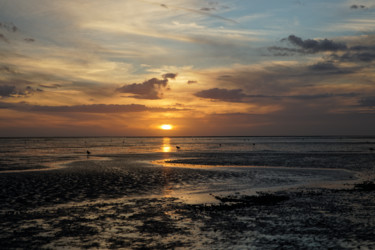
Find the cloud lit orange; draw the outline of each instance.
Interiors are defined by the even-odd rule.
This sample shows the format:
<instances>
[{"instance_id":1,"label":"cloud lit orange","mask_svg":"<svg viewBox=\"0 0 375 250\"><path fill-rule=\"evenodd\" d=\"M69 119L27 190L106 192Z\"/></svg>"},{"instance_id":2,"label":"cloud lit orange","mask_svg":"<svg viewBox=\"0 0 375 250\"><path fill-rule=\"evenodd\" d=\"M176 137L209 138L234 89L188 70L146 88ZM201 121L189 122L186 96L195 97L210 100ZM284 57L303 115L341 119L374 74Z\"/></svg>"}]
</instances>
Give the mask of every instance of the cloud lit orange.
<instances>
[{"instance_id":1,"label":"cloud lit orange","mask_svg":"<svg viewBox=\"0 0 375 250\"><path fill-rule=\"evenodd\" d=\"M0 12L0 53L3 59L0 63L0 136L159 136L167 134L171 136L269 135L375 134L375 65L373 21L369 16L375 14L375 8L363 1L365 8L357 8L345 1L334 1L327 7L327 1L316 0L313 5L304 5L296 1L281 4L278 0L260 1L255 10L253 1L236 1L218 0L208 6L206 1L179 0L172 4L157 4L146 1L113 1L91 0L90 4L80 1L65 1L61 3L45 0L30 0L20 6L19 1L2 1Z\"/></svg>"}]
</instances>

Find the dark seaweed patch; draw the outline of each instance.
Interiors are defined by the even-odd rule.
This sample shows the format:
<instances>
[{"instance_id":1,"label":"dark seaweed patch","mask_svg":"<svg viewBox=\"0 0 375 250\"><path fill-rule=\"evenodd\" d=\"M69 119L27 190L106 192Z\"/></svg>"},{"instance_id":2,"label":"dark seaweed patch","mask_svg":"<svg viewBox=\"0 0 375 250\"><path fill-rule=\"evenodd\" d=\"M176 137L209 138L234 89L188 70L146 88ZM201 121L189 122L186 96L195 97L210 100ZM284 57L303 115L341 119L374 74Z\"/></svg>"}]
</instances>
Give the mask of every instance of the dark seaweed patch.
<instances>
[{"instance_id":1,"label":"dark seaweed patch","mask_svg":"<svg viewBox=\"0 0 375 250\"><path fill-rule=\"evenodd\" d=\"M255 196L225 196L227 197L213 196L217 199L222 202L227 203L227 202L234 203L240 203L250 205L275 205L281 202L285 201L289 199L289 197L285 195L278 195L266 193L260 193L259 195Z\"/></svg>"},{"instance_id":2,"label":"dark seaweed patch","mask_svg":"<svg viewBox=\"0 0 375 250\"><path fill-rule=\"evenodd\" d=\"M361 183L355 185L355 189L365 191L374 191L375 189L375 185L374 181L363 181L365 182Z\"/></svg>"}]
</instances>

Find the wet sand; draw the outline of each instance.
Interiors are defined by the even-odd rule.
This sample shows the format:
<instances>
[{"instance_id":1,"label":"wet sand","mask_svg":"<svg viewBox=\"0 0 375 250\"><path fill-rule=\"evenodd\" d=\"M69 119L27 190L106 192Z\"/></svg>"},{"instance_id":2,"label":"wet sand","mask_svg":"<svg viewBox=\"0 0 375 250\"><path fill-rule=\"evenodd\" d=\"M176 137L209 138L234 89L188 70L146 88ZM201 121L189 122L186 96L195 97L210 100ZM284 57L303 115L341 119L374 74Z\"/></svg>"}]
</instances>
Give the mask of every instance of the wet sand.
<instances>
[{"instance_id":1,"label":"wet sand","mask_svg":"<svg viewBox=\"0 0 375 250\"><path fill-rule=\"evenodd\" d=\"M354 185L364 181L357 178L354 172L337 169L295 169L291 168L229 167L217 169L201 165L189 168L176 165L156 166L148 162L166 159L164 155L152 155L112 156L112 160L89 160L74 162L64 168L45 171L6 173L0 173L0 235L1 249L119 249L166 249L170 248L205 249L330 249L375 248L375 202L373 189ZM312 183L340 181L341 185L334 188L326 188ZM267 192L255 194L247 192L250 187ZM189 197L200 197L201 200L183 199ZM186 157L184 164L190 162Z\"/></svg>"}]
</instances>

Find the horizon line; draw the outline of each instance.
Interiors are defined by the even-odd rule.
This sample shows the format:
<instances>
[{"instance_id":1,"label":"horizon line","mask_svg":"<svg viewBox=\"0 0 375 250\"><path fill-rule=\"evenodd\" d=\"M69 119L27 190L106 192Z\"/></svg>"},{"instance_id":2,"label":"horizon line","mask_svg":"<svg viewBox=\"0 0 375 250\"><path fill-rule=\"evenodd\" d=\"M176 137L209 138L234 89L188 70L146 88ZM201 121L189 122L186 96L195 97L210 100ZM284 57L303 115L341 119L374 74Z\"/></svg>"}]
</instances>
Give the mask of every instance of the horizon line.
<instances>
[{"instance_id":1,"label":"horizon line","mask_svg":"<svg viewBox=\"0 0 375 250\"><path fill-rule=\"evenodd\" d=\"M184 135L180 135L168 136L164 135L154 136L128 136L126 135L122 136L118 135L110 136L112 135L90 136L92 135L84 136L0 136L0 139L8 139L31 138L163 138L167 137L174 138L178 138L201 137L237 137L375 137L375 134L365 135L361 134L355 135L354 134L348 135L338 135L328 134L326 135L190 135L192 136Z\"/></svg>"}]
</instances>

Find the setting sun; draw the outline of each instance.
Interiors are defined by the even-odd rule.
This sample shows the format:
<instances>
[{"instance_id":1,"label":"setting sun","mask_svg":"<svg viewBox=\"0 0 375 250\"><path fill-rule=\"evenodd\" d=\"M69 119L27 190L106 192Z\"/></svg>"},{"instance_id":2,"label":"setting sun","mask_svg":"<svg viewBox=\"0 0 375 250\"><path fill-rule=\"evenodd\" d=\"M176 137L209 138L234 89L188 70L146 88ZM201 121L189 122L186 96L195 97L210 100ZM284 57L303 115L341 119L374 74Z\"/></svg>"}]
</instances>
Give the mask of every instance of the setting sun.
<instances>
[{"instance_id":1,"label":"setting sun","mask_svg":"<svg viewBox=\"0 0 375 250\"><path fill-rule=\"evenodd\" d=\"M170 130L174 127L172 125L168 124L164 124L159 127L163 130Z\"/></svg>"}]
</instances>

